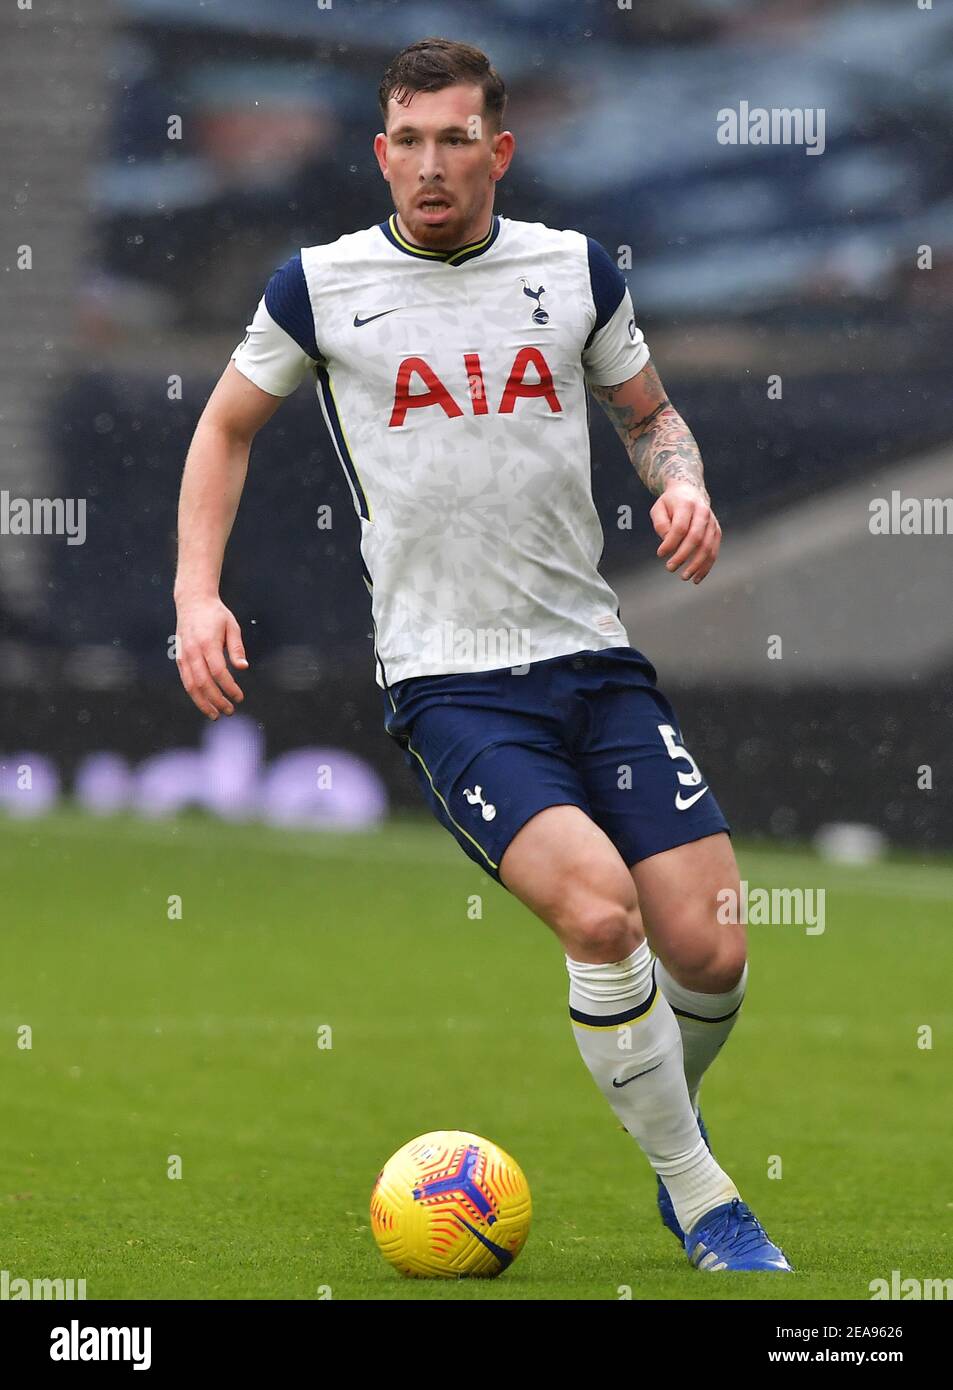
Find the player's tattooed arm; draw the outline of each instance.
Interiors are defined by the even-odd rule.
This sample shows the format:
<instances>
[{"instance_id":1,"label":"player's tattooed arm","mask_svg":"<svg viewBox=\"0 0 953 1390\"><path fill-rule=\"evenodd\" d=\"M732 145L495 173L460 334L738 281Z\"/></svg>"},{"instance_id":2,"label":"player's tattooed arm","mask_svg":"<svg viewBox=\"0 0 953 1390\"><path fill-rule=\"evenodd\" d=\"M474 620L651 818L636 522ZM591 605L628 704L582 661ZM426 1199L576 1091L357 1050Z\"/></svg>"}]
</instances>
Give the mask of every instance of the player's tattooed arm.
<instances>
[{"instance_id":1,"label":"player's tattooed arm","mask_svg":"<svg viewBox=\"0 0 953 1390\"><path fill-rule=\"evenodd\" d=\"M686 482L697 488L708 498L704 483L703 466L698 446L686 423L669 401L654 367L649 362L636 377L618 386L591 386L592 393L602 406L622 441L638 476L651 493L659 496L670 482Z\"/></svg>"},{"instance_id":2,"label":"player's tattooed arm","mask_svg":"<svg viewBox=\"0 0 953 1390\"><path fill-rule=\"evenodd\" d=\"M722 534L704 483L703 466L696 442L684 420L670 403L654 368L649 362L635 377L617 386L591 385L590 389L605 410L620 437L639 478L657 498L649 513L655 530L661 539L657 552L671 572L683 567L681 577L697 584L707 575L717 559Z\"/></svg>"}]
</instances>

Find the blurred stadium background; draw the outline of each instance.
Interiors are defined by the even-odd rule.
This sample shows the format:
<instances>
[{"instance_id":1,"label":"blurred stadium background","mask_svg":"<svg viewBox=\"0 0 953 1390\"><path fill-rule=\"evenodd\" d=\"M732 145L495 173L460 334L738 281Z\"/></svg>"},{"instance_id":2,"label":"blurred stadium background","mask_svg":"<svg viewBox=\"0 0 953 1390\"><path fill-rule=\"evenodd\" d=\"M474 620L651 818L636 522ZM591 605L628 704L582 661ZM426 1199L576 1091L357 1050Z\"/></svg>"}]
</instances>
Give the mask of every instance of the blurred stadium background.
<instances>
[{"instance_id":1,"label":"blurred stadium background","mask_svg":"<svg viewBox=\"0 0 953 1390\"><path fill-rule=\"evenodd\" d=\"M63 537L0 537L0 801L17 814L38 813L75 794L99 810L167 809L191 799L233 818L261 809L259 767L271 759L267 815L280 822L371 822L387 808L424 809L399 751L383 733L355 515L309 388L299 389L259 437L225 569L222 595L241 620L252 664L241 725L208 729L185 697L169 654L176 493L196 418L276 266L296 250L383 219L392 208L371 151L379 74L400 46L432 32L480 44L507 80L518 157L497 195L501 214L577 228L633 255L629 286L661 377L697 435L728 542L714 575L698 590L658 571L645 495L601 411L592 411L593 487L605 531L604 574L618 590L631 641L650 656L735 829L794 842L832 821L867 822L900 846L948 848L953 767L953 630L949 536L871 536L867 512L872 497L945 495L951 491L953 292L953 16L947 7L831 0L638 0L632 7L562 0L487 0L479 6L336 1L327 9L293 0L55 0L30 12L6 6L1 21L6 310L1 321L0 486L12 496L86 498L86 544L68 547ZM752 105L825 108L827 149L717 144L715 112L744 98ZM273 760L307 746L333 750L342 772L333 797L309 795L312 763ZM631 531L616 524L626 503L635 509ZM334 527L319 529L318 508L329 504ZM767 657L773 636L783 639L783 660ZM210 762L186 757L207 738ZM32 270L17 268L22 246L32 248ZM172 115L181 116L182 139L167 138ZM30 788L17 783L24 761L34 769ZM917 266L920 247L931 247L932 269ZM782 378L781 399L769 398L770 375Z\"/></svg>"}]
</instances>

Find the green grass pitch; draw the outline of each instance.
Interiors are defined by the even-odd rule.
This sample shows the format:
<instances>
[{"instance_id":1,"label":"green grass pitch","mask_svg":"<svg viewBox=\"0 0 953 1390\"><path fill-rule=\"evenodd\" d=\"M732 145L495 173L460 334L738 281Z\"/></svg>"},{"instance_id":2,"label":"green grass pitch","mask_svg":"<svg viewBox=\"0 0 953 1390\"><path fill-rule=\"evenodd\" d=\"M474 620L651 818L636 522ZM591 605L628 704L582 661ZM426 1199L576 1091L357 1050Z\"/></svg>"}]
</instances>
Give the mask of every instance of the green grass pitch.
<instances>
[{"instance_id":1,"label":"green grass pitch","mask_svg":"<svg viewBox=\"0 0 953 1390\"><path fill-rule=\"evenodd\" d=\"M315 835L185 818L166 823L90 818L65 811L42 821L0 823L0 1194L4 1237L1 1263L13 1277L84 1278L91 1298L298 1298L527 1299L632 1299L787 1298L866 1300L875 1277L948 1277L953 1217L949 1119L953 1113L953 863L899 856L867 869L824 865L811 854L740 844L741 873L752 885L826 888L826 931L811 937L800 926L750 926L751 980L742 1018L702 1089L715 1153L797 1268L795 1276L697 1273L657 1219L654 1176L591 1082L570 1034L563 955L548 931L425 818L394 821L376 833ZM497 1281L404 1281L380 1260L369 1229L368 1198L378 1167L405 1140L432 1128L468 1128L495 1140L520 1160L534 1192L534 1225L521 1258ZM167 1177L170 1154L182 1157L182 1179ZM482 895L482 919L470 916L471 894ZM771 1155L781 1156L782 1178L768 1177ZM32 1048L17 1045L22 1025L32 1028ZM932 1048L917 1046L922 1026L932 1028ZM168 916L172 896L182 899L182 919ZM317 1046L320 1027L330 1026L331 1047Z\"/></svg>"}]
</instances>

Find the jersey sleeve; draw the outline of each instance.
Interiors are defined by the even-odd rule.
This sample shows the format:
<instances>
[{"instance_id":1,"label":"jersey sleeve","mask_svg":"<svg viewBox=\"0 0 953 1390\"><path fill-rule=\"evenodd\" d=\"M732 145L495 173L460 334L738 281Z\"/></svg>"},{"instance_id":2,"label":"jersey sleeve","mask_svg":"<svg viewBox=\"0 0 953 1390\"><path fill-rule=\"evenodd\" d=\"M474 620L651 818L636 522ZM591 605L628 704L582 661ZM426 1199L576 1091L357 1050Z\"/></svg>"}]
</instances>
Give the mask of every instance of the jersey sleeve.
<instances>
[{"instance_id":1,"label":"jersey sleeve","mask_svg":"<svg viewBox=\"0 0 953 1390\"><path fill-rule=\"evenodd\" d=\"M635 320L635 313L625 279L617 266L599 243L587 237L590 282L595 313L595 319L582 353L582 358L586 380L591 385L615 386L638 374L649 360L649 349Z\"/></svg>"},{"instance_id":2,"label":"jersey sleeve","mask_svg":"<svg viewBox=\"0 0 953 1390\"><path fill-rule=\"evenodd\" d=\"M322 359L316 342L313 310L299 252L275 271L268 283L244 338L230 356L237 369L256 385L270 394L283 397L292 394L307 371Z\"/></svg>"}]
</instances>

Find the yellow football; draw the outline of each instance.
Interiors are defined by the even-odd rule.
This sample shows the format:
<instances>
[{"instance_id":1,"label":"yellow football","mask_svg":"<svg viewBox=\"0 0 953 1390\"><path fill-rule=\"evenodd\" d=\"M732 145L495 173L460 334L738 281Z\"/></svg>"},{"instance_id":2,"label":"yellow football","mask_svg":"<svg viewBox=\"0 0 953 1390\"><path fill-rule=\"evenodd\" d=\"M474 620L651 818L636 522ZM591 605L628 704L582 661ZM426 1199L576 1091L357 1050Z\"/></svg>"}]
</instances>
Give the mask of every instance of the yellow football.
<instances>
[{"instance_id":1,"label":"yellow football","mask_svg":"<svg viewBox=\"0 0 953 1390\"><path fill-rule=\"evenodd\" d=\"M526 1242L531 1218L531 1194L522 1169L509 1154L490 1141L466 1131L434 1131L409 1141L388 1160L375 1181L370 1206L372 1232L384 1258L405 1276L433 1278L495 1277L508 1268Z\"/></svg>"}]
</instances>

